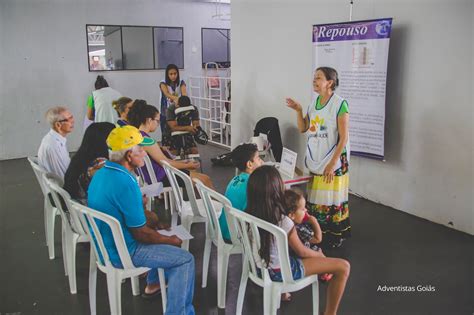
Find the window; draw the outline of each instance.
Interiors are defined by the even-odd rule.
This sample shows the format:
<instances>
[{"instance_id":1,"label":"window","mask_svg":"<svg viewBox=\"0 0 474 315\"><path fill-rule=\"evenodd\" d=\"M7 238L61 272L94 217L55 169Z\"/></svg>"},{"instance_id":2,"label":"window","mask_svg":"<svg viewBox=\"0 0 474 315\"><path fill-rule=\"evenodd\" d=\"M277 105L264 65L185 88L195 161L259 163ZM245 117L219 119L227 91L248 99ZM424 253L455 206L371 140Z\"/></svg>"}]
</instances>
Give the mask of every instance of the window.
<instances>
[{"instance_id":1,"label":"window","mask_svg":"<svg viewBox=\"0 0 474 315\"><path fill-rule=\"evenodd\" d=\"M183 28L159 27L155 27L154 30L155 56L155 68L160 69L166 69L167 64L174 64L178 66L178 68L183 69L184 67L184 58L183 35Z\"/></svg>"},{"instance_id":2,"label":"window","mask_svg":"<svg viewBox=\"0 0 474 315\"><path fill-rule=\"evenodd\" d=\"M130 26L106 25L86 25L88 52L88 63L89 71L139 70L165 69L169 63L175 63L180 69L184 68L183 28L179 27Z\"/></svg>"},{"instance_id":3,"label":"window","mask_svg":"<svg viewBox=\"0 0 474 315\"><path fill-rule=\"evenodd\" d=\"M122 41L123 61L124 69L136 70L143 69L154 69L154 64L153 48L152 31L153 31L151 27L122 27Z\"/></svg>"},{"instance_id":4,"label":"window","mask_svg":"<svg viewBox=\"0 0 474 315\"><path fill-rule=\"evenodd\" d=\"M225 68L230 67L230 29L202 28L202 62L203 68L207 62L214 62Z\"/></svg>"}]
</instances>

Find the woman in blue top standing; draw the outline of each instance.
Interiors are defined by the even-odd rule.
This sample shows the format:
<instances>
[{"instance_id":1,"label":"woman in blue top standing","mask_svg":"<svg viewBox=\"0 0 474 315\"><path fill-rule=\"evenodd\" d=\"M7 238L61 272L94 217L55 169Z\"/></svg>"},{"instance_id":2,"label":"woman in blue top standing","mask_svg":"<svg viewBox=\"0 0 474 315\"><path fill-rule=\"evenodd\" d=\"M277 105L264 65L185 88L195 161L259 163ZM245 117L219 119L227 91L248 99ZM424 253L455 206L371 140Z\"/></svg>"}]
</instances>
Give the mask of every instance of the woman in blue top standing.
<instances>
[{"instance_id":1,"label":"woman in blue top standing","mask_svg":"<svg viewBox=\"0 0 474 315\"><path fill-rule=\"evenodd\" d=\"M174 64L169 64L166 69L165 74L165 80L160 83L161 96L160 115L160 123L162 134L164 133L164 128L166 124L166 116L167 108L172 104L177 104L179 97L183 95L187 95L186 85L184 81L180 80L179 71L178 67Z\"/></svg>"}]
</instances>

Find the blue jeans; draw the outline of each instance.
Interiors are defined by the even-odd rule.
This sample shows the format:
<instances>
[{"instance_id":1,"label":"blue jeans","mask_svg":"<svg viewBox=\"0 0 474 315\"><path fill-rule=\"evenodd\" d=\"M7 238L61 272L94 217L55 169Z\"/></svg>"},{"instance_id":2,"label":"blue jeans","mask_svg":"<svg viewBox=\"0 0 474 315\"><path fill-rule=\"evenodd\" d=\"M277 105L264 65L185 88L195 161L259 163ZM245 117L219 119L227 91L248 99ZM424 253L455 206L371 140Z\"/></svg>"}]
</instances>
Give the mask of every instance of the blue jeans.
<instances>
[{"instance_id":1,"label":"blue jeans","mask_svg":"<svg viewBox=\"0 0 474 315\"><path fill-rule=\"evenodd\" d=\"M304 266L300 258L296 258L296 257L290 255L290 266L292 274L294 280L298 280L304 277L305 273ZM281 271L280 269L274 269L268 268L269 275L272 281L278 282L282 282L283 281ZM261 269L257 267L257 273L261 278Z\"/></svg>"},{"instance_id":2,"label":"blue jeans","mask_svg":"<svg viewBox=\"0 0 474 315\"><path fill-rule=\"evenodd\" d=\"M167 280L167 302L166 315L195 315L194 308L192 304L194 290L195 272L195 264L193 255L182 249L174 246L162 244L138 244L134 254L131 258L133 263L137 267L147 267L152 269L148 273L147 284L157 284L159 281L157 268L164 268Z\"/></svg>"}]
</instances>

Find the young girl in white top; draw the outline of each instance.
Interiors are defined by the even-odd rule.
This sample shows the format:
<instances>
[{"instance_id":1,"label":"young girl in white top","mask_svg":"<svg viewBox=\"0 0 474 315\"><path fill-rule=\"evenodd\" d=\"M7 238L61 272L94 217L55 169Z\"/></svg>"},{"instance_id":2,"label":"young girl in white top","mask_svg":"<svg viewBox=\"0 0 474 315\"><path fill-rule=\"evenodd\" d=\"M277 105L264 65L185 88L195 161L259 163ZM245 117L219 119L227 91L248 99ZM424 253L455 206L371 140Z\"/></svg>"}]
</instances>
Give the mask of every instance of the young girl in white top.
<instances>
[{"instance_id":1,"label":"young girl in white top","mask_svg":"<svg viewBox=\"0 0 474 315\"><path fill-rule=\"evenodd\" d=\"M246 212L261 219L281 227L288 234L288 243L290 247L298 257L290 257L291 271L295 280L308 275L330 273L334 274L333 280L329 282L327 296L325 315L332 315L336 314L350 271L350 265L346 260L335 258L324 257L321 252L311 250L303 245L296 232L293 221L285 214L285 209L284 184L278 171L274 167L265 165L256 169L252 174L249 179L247 190L247 207ZM263 230L259 230L261 246L258 255L261 258L265 261L266 266L273 281L281 281L280 263L278 257L277 248L273 241L272 235Z\"/></svg>"}]
</instances>

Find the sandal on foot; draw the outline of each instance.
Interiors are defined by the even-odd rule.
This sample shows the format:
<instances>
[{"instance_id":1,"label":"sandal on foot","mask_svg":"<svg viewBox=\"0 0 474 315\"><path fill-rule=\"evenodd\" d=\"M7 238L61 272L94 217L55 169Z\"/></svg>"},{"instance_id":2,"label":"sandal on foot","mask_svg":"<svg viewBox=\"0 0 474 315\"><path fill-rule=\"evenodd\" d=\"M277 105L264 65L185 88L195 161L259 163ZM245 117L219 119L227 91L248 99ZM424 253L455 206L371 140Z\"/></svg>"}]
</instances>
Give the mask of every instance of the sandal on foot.
<instances>
[{"instance_id":1,"label":"sandal on foot","mask_svg":"<svg viewBox=\"0 0 474 315\"><path fill-rule=\"evenodd\" d=\"M161 287L159 288L155 291L151 293L147 293L145 292L142 294L141 295L142 298L147 299L152 299L156 297L161 294Z\"/></svg>"}]
</instances>

